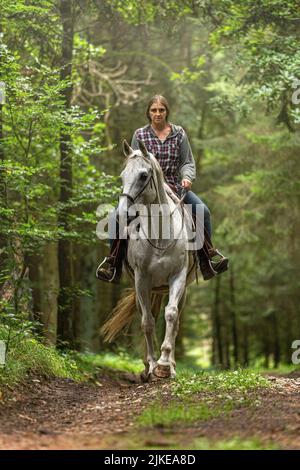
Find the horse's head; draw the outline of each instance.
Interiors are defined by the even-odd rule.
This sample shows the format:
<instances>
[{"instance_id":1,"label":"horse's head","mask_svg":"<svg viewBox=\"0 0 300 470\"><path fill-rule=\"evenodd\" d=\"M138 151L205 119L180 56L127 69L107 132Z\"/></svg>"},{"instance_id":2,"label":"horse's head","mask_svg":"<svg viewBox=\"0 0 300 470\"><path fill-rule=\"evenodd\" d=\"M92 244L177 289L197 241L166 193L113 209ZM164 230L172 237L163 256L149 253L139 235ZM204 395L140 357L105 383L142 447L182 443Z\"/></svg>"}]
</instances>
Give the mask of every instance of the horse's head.
<instances>
[{"instance_id":1,"label":"horse's head","mask_svg":"<svg viewBox=\"0 0 300 470\"><path fill-rule=\"evenodd\" d=\"M120 201L119 210L124 205L129 206L133 204L149 204L154 203L157 197L156 184L157 186L157 168L155 162L155 158L150 154L148 152L143 142L139 141L139 150L133 150L125 139L123 145L123 151L126 158L125 167L121 174L123 186L123 192L120 197Z\"/></svg>"}]
</instances>

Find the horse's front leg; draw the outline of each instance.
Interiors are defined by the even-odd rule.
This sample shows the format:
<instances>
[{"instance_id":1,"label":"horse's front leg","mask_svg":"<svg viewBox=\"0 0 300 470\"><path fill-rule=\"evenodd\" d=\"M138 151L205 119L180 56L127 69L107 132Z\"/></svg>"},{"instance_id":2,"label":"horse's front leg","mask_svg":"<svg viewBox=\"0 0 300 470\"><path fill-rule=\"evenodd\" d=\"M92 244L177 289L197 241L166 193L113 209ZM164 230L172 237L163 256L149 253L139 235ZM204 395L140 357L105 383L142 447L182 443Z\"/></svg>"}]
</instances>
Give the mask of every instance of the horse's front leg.
<instances>
[{"instance_id":1,"label":"horse's front leg","mask_svg":"<svg viewBox=\"0 0 300 470\"><path fill-rule=\"evenodd\" d=\"M154 374L159 377L176 377L175 362L175 342L179 326L179 303L185 291L187 270L183 269L178 275L171 277L169 285L169 301L165 309L165 315L166 327L164 340L161 347L161 356L157 362L157 366L154 371Z\"/></svg>"},{"instance_id":2,"label":"horse's front leg","mask_svg":"<svg viewBox=\"0 0 300 470\"><path fill-rule=\"evenodd\" d=\"M143 331L145 335L146 345L146 360L149 366L148 375L152 373L156 365L156 362L154 354L154 347L153 343L155 326L155 320L152 314L151 309L151 284L150 280L145 275L140 272L135 271L135 287L137 299L141 312L142 317L141 326Z\"/></svg>"}]
</instances>

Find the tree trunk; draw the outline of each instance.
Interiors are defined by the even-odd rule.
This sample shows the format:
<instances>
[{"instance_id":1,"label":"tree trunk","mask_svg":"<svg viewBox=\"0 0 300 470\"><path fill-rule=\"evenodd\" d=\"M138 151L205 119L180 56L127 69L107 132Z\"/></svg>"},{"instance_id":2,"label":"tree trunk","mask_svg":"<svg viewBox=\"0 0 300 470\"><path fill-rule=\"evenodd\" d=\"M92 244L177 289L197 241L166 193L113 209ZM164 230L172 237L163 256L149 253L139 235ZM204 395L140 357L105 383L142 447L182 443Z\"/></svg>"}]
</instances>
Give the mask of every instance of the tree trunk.
<instances>
[{"instance_id":1,"label":"tree trunk","mask_svg":"<svg viewBox=\"0 0 300 470\"><path fill-rule=\"evenodd\" d=\"M1 278L5 273L6 266L8 257L7 252L7 238L5 234L1 232L0 236L0 290L4 283L4 279ZM4 169L0 167L0 207L5 208L7 207L7 192ZM3 168L5 158L3 144L4 135L3 134L3 104L1 101L1 95L0 97L0 164ZM2 215L2 222L1 226L2 230L5 229L5 219ZM0 27L0 33L1 31L1 25Z\"/></svg>"},{"instance_id":2,"label":"tree trunk","mask_svg":"<svg viewBox=\"0 0 300 470\"><path fill-rule=\"evenodd\" d=\"M249 357L248 338L248 329L247 325L244 325L243 330L243 338L242 347L243 361L243 365L244 367L248 367L249 363Z\"/></svg>"},{"instance_id":3,"label":"tree trunk","mask_svg":"<svg viewBox=\"0 0 300 470\"><path fill-rule=\"evenodd\" d=\"M280 360L281 355L279 338L278 323L277 319L276 312L275 312L272 319L273 327L273 339L274 337L273 345L273 349L274 367L276 368L279 366Z\"/></svg>"},{"instance_id":4,"label":"tree trunk","mask_svg":"<svg viewBox=\"0 0 300 470\"><path fill-rule=\"evenodd\" d=\"M216 351L215 358L216 356L216 365L223 367L224 363L223 357L222 342L221 332L220 311L220 277L217 277L215 287L215 301L213 311L213 331L214 331L213 335L215 339Z\"/></svg>"},{"instance_id":5,"label":"tree trunk","mask_svg":"<svg viewBox=\"0 0 300 470\"><path fill-rule=\"evenodd\" d=\"M100 337L99 330L104 322L105 318L100 321L99 316L99 310L104 309L107 316L111 310L110 305L110 295L111 285L106 284L96 279L95 275L97 264L101 259L95 246L84 247L81 250L81 254L76 263L80 265L77 271L80 275L77 281L81 289L90 291L94 294L91 296L83 295L80 299L80 316L76 311L75 320L75 334L77 346L81 351L89 351L97 353L101 352L100 343ZM103 295L98 297L98 292L101 288Z\"/></svg>"},{"instance_id":6,"label":"tree trunk","mask_svg":"<svg viewBox=\"0 0 300 470\"><path fill-rule=\"evenodd\" d=\"M270 346L269 339L266 335L266 338L264 340L263 350L264 354L264 366L267 370L269 368L270 350Z\"/></svg>"},{"instance_id":7,"label":"tree trunk","mask_svg":"<svg viewBox=\"0 0 300 470\"><path fill-rule=\"evenodd\" d=\"M230 273L230 306L231 326L232 338L234 363L235 367L237 367L239 362L238 349L238 338L236 320L236 313L235 294L234 273L232 265L231 264Z\"/></svg>"},{"instance_id":8,"label":"tree trunk","mask_svg":"<svg viewBox=\"0 0 300 470\"><path fill-rule=\"evenodd\" d=\"M198 132L198 139L201 140L204 138L204 128L205 124L207 107L206 103L203 103L201 111L201 118L199 127ZM197 155L195 161L196 167L196 171L198 175L201 174L201 168L204 156L204 148L200 147L197 152Z\"/></svg>"},{"instance_id":9,"label":"tree trunk","mask_svg":"<svg viewBox=\"0 0 300 470\"><path fill-rule=\"evenodd\" d=\"M58 245L59 275L60 286L58 303L59 305L58 328L58 336L61 344L73 346L73 318L74 314L73 289L72 243L68 240L64 239L60 239ZM60 11L62 27L62 44L61 49L62 53L61 62L61 80L67 80L69 84L66 85L62 92L66 113L70 108L72 92L71 76L72 72L72 60L74 35L73 12L73 0L61 0L60 5ZM66 207L72 196L72 170L71 135L64 127L60 134L60 200L61 208L58 219L59 227L67 233L69 229L69 216L71 212L70 208Z\"/></svg>"},{"instance_id":10,"label":"tree trunk","mask_svg":"<svg viewBox=\"0 0 300 470\"><path fill-rule=\"evenodd\" d=\"M56 345L57 323L57 293L59 288L58 269L57 247L57 243L51 242L42 248L40 256L31 256L29 262L29 275L33 290L32 299L33 297L33 315L34 319L39 321L41 325L40 332L45 339L46 344Z\"/></svg>"},{"instance_id":11,"label":"tree trunk","mask_svg":"<svg viewBox=\"0 0 300 470\"><path fill-rule=\"evenodd\" d=\"M285 363L288 364L291 362L291 345L294 338L293 331L297 331L297 326L294 321L296 317L296 312L294 309L293 300L289 299L287 307L287 312L282 328L279 329L285 332L284 339L284 350L283 354Z\"/></svg>"},{"instance_id":12,"label":"tree trunk","mask_svg":"<svg viewBox=\"0 0 300 470\"><path fill-rule=\"evenodd\" d=\"M230 347L230 338L228 334L226 332L225 343L225 362L224 366L226 369L230 369L231 367Z\"/></svg>"}]
</instances>

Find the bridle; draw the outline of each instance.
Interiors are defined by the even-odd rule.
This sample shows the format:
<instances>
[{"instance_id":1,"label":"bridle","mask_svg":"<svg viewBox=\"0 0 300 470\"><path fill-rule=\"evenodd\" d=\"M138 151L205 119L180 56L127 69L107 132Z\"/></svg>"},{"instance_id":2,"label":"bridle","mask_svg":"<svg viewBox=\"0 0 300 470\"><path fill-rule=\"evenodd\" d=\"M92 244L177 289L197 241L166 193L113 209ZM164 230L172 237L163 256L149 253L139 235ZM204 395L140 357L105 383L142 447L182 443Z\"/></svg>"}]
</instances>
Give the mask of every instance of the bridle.
<instances>
[{"instance_id":1,"label":"bridle","mask_svg":"<svg viewBox=\"0 0 300 470\"><path fill-rule=\"evenodd\" d=\"M137 194L133 197L128 193L124 192L119 195L119 199L121 197L126 197L133 205L137 199L144 191L152 179L156 191L158 195L158 192L154 177L153 176L153 169L151 168L148 175L144 185ZM175 210L181 205L182 213L182 223L181 230L183 229L184 219L184 211L182 203L186 195L187 189L183 189L183 194L179 201L176 205L173 211L171 212L170 217L174 214ZM172 240L166 247L160 247L156 245L148 238L147 237L142 227L142 225L140 225L141 228L145 236L148 243L156 249L165 251L166 250L171 246L177 242L177 239Z\"/></svg>"},{"instance_id":2,"label":"bridle","mask_svg":"<svg viewBox=\"0 0 300 470\"><path fill-rule=\"evenodd\" d=\"M124 192L119 195L119 198L123 196L127 197L132 204L134 204L137 199L144 191L148 185L151 180L153 179L153 172L152 168L151 168L148 175L144 185L140 191L136 194L134 198L128 193L126 193Z\"/></svg>"}]
</instances>

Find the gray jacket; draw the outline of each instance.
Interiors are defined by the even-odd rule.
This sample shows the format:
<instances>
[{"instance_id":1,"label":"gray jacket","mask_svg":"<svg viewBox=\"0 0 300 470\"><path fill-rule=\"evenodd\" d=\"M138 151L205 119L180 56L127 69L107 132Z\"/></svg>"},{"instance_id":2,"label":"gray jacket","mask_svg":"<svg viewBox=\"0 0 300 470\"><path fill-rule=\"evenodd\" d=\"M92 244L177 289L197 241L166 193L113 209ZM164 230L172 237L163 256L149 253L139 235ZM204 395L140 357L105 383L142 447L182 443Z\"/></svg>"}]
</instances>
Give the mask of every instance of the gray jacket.
<instances>
[{"instance_id":1,"label":"gray jacket","mask_svg":"<svg viewBox=\"0 0 300 470\"><path fill-rule=\"evenodd\" d=\"M139 139L143 140L147 148L156 147L158 140L162 146L170 146L170 152L171 150L172 142L176 141L179 146L179 153L178 157L179 161L179 171L181 179L187 179L193 182L196 176L196 168L194 159L188 138L183 128L179 126L170 123L172 130L171 132L164 141L160 141L151 126L152 125L147 125L142 128L136 130L132 138L131 147L135 150L139 148L138 143Z\"/></svg>"}]
</instances>

